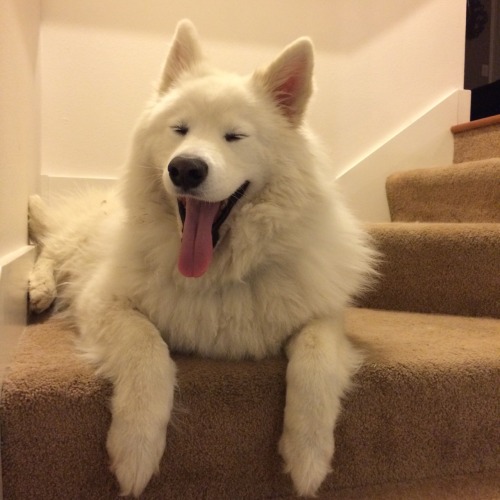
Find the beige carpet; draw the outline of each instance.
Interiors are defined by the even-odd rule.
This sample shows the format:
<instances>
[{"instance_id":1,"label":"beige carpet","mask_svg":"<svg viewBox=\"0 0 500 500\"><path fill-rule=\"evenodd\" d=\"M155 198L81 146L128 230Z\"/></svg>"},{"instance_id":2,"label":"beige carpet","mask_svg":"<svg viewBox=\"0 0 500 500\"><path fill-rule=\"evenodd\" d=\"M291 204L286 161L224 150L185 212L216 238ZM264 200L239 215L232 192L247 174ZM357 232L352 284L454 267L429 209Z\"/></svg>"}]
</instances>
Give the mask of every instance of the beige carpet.
<instances>
[{"instance_id":1,"label":"beige carpet","mask_svg":"<svg viewBox=\"0 0 500 500\"><path fill-rule=\"evenodd\" d=\"M487 118L459 126L451 127L454 134L454 163L459 163L485 159L496 157L500 157L500 115Z\"/></svg>"},{"instance_id":2,"label":"beige carpet","mask_svg":"<svg viewBox=\"0 0 500 500\"><path fill-rule=\"evenodd\" d=\"M383 256L380 268L381 278L376 288L359 301L363 307L459 315L500 317L500 224L416 223L382 223L369 225L369 230Z\"/></svg>"},{"instance_id":3,"label":"beige carpet","mask_svg":"<svg viewBox=\"0 0 500 500\"><path fill-rule=\"evenodd\" d=\"M386 186L387 194L392 221L419 222L489 222L500 223L500 158L492 158L485 160L475 161L441 168L421 169L393 174L387 179Z\"/></svg>"},{"instance_id":4,"label":"beige carpet","mask_svg":"<svg viewBox=\"0 0 500 500\"><path fill-rule=\"evenodd\" d=\"M500 427L498 423L498 385L500 381L500 321L484 318L470 318L352 309L345 323L351 338L367 352L367 361L357 378L357 386L345 402L345 413L336 431L337 452L333 472L321 490L324 499L334 492L348 496L347 488L358 488L365 495L389 490L379 485L435 478L476 473L492 474L499 465ZM72 346L74 333L56 317L28 327L4 385L2 417L4 484L6 499L117 499L118 491L113 476L108 471L104 442L110 419L108 408L110 385L93 375L90 369L75 356ZM281 428L284 393L285 360L281 358L258 362L223 362L176 355L180 375L176 411L160 473L147 488L144 499L235 499L278 498L292 495L290 482L282 472L276 448ZM410 484L398 488L416 488Z\"/></svg>"}]
</instances>

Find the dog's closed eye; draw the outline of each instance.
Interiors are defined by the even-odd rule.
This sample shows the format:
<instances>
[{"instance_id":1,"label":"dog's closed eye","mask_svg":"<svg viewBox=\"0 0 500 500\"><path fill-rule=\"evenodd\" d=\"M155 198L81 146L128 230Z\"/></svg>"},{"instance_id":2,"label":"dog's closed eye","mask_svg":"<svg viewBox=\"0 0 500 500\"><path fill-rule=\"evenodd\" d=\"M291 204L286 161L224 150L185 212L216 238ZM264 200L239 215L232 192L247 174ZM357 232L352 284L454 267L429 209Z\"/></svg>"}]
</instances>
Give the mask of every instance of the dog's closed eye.
<instances>
[{"instance_id":1,"label":"dog's closed eye","mask_svg":"<svg viewBox=\"0 0 500 500\"><path fill-rule=\"evenodd\" d=\"M235 142L247 137L249 137L247 135L242 133L238 133L230 132L231 133L226 133L224 136L226 142Z\"/></svg>"},{"instance_id":2,"label":"dog's closed eye","mask_svg":"<svg viewBox=\"0 0 500 500\"><path fill-rule=\"evenodd\" d=\"M171 127L172 130L177 134L181 136L186 136L189 130L188 126L184 124L179 124Z\"/></svg>"}]
</instances>

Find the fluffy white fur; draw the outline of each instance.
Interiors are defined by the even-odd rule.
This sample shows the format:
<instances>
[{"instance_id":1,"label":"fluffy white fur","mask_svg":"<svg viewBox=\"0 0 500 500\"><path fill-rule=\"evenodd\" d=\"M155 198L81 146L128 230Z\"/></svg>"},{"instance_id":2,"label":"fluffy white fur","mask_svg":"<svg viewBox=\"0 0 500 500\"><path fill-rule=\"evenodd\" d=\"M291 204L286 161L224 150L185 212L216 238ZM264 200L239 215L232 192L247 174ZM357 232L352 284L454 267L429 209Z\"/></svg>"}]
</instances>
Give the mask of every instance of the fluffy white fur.
<instances>
[{"instance_id":1,"label":"fluffy white fur","mask_svg":"<svg viewBox=\"0 0 500 500\"><path fill-rule=\"evenodd\" d=\"M343 312L353 294L357 293L371 273L372 253L366 237L342 203L331 182L332 170L302 120L312 89L313 48L305 37L288 46L269 67L244 77L217 71L204 60L193 26L186 20L179 24L157 91L137 124L124 177L117 193L88 193L67 201L61 209L48 209L37 196L30 201L30 230L41 251L30 284L31 307L38 312L47 308L57 294L58 307L72 316L80 332L80 347L101 374L113 382L112 421L106 444L114 471L124 494L140 495L157 469L165 447L167 426L174 401L176 370L168 349L222 358L259 358L286 350L289 359L284 427L279 449L299 495L313 495L328 473L334 449L334 427L345 390L362 359L343 334ZM245 180L251 184L220 229L220 238L208 270L199 278L185 278L177 266L182 230L176 198L181 194L168 177L167 164L179 154L202 158L210 169L195 197L212 202L230 197ZM227 133L242 135L238 140L227 142ZM183 136L178 129L181 125L189 130Z\"/></svg>"}]
</instances>

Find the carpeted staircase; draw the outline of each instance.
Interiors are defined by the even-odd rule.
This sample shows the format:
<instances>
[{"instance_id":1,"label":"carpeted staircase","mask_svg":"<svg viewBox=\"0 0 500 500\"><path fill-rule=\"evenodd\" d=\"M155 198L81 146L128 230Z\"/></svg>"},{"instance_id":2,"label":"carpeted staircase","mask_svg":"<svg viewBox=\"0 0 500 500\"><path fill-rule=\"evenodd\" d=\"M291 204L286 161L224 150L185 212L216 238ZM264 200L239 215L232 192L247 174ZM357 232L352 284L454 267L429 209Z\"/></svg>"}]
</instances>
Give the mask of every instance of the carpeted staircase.
<instances>
[{"instance_id":1,"label":"carpeted staircase","mask_svg":"<svg viewBox=\"0 0 500 500\"><path fill-rule=\"evenodd\" d=\"M500 158L500 127L499 122L471 130L455 131L456 155L453 166L395 174L387 180L387 193L393 222L370 225L370 230L385 256L381 271L383 276L377 290L360 299L360 308L349 309L345 325L352 339L366 351L367 362L357 376L356 388L346 397L344 414L336 429L336 453L332 472L320 490L320 499L469 499L500 499ZM44 316L28 327L4 382L1 411L4 498L8 500L117 499L119 490L108 468L104 442L110 421L108 404L111 388L76 357L71 346L75 333L57 317ZM283 474L276 448L281 430L285 393L285 360L281 358L257 362L220 362L178 355L179 383L176 409L159 475L154 478L143 495L143 499L206 499L221 500L292 499L293 493L288 477ZM470 142L470 134L481 138Z\"/></svg>"}]
</instances>

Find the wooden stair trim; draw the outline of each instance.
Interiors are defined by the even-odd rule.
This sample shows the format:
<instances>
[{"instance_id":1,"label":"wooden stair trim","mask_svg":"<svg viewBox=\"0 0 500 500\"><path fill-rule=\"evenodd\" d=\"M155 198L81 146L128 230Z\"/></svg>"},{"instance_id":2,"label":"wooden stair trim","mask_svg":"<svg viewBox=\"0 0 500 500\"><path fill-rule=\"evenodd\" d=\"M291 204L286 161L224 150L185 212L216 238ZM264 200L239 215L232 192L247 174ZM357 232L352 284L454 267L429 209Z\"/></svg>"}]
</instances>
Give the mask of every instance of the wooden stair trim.
<instances>
[{"instance_id":1,"label":"wooden stair trim","mask_svg":"<svg viewBox=\"0 0 500 500\"><path fill-rule=\"evenodd\" d=\"M500 124L500 114L492 116L459 124L455 125L451 127L451 132L455 134L489 126Z\"/></svg>"}]
</instances>

